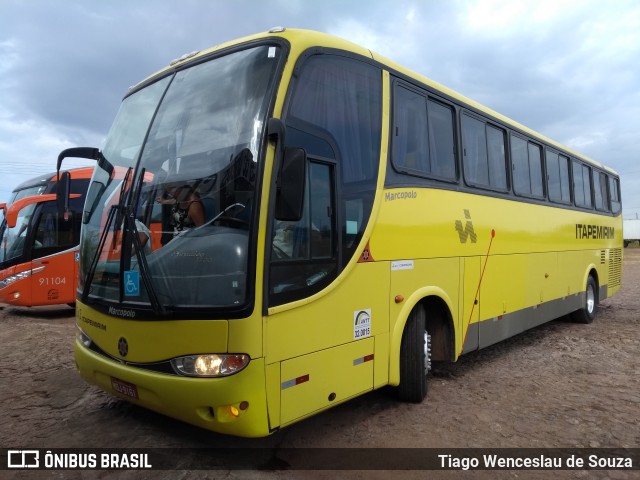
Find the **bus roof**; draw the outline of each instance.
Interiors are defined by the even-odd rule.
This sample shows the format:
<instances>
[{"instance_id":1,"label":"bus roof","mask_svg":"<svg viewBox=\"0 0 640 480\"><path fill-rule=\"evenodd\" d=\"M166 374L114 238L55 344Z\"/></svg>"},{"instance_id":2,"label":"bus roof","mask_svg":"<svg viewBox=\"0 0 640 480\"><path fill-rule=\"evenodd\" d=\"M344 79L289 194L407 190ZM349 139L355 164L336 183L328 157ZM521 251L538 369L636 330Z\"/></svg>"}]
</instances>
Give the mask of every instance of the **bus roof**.
<instances>
[{"instance_id":1,"label":"bus roof","mask_svg":"<svg viewBox=\"0 0 640 480\"><path fill-rule=\"evenodd\" d=\"M57 177L55 172L51 173L43 174L32 178L20 184L12 190L15 192L28 188L55 181ZM90 179L93 172L94 167L83 167L74 169L67 170L70 174L72 179Z\"/></svg>"},{"instance_id":2,"label":"bus roof","mask_svg":"<svg viewBox=\"0 0 640 480\"><path fill-rule=\"evenodd\" d=\"M470 107L511 127L529 135L551 146L564 151L579 159L617 175L613 169L539 133L510 118L495 111L423 75L404 67L396 62L354 43L332 35L311 30L277 27L268 31L240 38L214 46L208 49L187 54L171 62L170 65L148 77L136 85L130 88L131 91L177 67L197 61L203 57L232 46L266 38L279 37L286 40L290 43L294 59L308 48L321 47L339 49L370 58L377 62L391 71L399 73L431 88L466 106Z\"/></svg>"}]
</instances>

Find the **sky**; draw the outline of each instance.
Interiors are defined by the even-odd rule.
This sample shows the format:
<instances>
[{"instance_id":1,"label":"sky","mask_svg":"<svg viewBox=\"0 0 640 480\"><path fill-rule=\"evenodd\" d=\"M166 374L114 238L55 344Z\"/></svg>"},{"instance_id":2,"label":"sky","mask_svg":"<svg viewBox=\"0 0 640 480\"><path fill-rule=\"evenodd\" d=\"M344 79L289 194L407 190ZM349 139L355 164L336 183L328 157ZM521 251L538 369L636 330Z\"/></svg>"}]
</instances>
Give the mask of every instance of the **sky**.
<instances>
[{"instance_id":1,"label":"sky","mask_svg":"<svg viewBox=\"0 0 640 480\"><path fill-rule=\"evenodd\" d=\"M313 29L340 36L377 52L435 80L543 134L615 169L621 176L624 218L640 218L640 4L637 0L604 2L600 0L354 0L174 0L0 0L0 203L8 200L12 188L38 174L54 171L58 152L73 146L101 147L127 88L184 54L277 26ZM65 160L65 168L87 164L79 160Z\"/></svg>"}]
</instances>

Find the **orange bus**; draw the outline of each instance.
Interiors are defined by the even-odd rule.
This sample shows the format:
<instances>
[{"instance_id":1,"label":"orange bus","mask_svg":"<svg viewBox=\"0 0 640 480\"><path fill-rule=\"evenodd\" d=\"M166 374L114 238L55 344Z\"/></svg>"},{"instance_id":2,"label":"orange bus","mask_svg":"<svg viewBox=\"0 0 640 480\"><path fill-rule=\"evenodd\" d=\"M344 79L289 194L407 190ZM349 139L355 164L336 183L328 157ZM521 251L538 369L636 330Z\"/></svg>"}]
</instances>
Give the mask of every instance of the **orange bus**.
<instances>
[{"instance_id":1,"label":"orange bus","mask_svg":"<svg viewBox=\"0 0 640 480\"><path fill-rule=\"evenodd\" d=\"M93 167L71 169L59 176L54 173L38 176L23 183L14 189L9 202L0 204L4 217L0 225L0 303L18 306L37 306L63 304L75 305L78 267L78 249L82 211ZM63 194L57 202L57 194L60 189L68 190L66 203Z\"/></svg>"}]
</instances>

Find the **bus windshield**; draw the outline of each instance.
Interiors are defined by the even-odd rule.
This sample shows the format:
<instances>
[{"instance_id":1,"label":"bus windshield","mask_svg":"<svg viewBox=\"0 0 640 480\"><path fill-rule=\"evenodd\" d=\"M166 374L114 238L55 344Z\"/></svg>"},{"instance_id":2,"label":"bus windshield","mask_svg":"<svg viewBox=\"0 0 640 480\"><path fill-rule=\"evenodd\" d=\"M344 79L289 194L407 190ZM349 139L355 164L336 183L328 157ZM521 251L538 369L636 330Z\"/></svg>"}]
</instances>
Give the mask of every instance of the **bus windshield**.
<instances>
[{"instance_id":1,"label":"bus windshield","mask_svg":"<svg viewBox=\"0 0 640 480\"><path fill-rule=\"evenodd\" d=\"M24 198L37 195L42 195L45 191L47 186L45 183L40 185L30 186L30 187L14 191L12 197L7 205L8 207L12 203Z\"/></svg>"},{"instance_id":2,"label":"bus windshield","mask_svg":"<svg viewBox=\"0 0 640 480\"><path fill-rule=\"evenodd\" d=\"M125 98L109 134L87 195L81 241L80 286L84 300L101 299L143 309L159 304L170 309L189 307L236 307L247 302L247 280L249 265L249 241L255 205L259 152L279 55L279 47L263 45L234 52L174 72L136 91Z\"/></svg>"},{"instance_id":3,"label":"bus windshield","mask_svg":"<svg viewBox=\"0 0 640 480\"><path fill-rule=\"evenodd\" d=\"M3 219L0 229L0 265L4 262L20 256L23 252L26 245L26 240L29 230L30 220L37 204L33 203L20 210L15 227L9 228L5 219Z\"/></svg>"}]
</instances>

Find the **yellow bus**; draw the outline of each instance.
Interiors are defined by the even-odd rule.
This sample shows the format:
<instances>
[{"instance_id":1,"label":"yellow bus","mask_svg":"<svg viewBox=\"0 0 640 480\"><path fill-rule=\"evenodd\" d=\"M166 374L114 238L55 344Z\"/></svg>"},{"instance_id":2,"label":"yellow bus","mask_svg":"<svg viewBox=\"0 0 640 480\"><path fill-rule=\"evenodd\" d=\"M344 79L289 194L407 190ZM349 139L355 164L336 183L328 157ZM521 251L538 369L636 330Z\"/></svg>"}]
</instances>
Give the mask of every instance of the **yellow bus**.
<instances>
[{"instance_id":1,"label":"yellow bus","mask_svg":"<svg viewBox=\"0 0 640 480\"><path fill-rule=\"evenodd\" d=\"M430 362L454 363L460 356L570 313L580 322L592 322L600 302L621 288L622 239L619 177L614 171L369 50L324 33L278 28L183 57L129 90L102 149L76 148L61 152L59 159L75 156L97 160L83 215L75 354L81 377L110 393L144 407L216 432L251 437L263 436L354 397L388 385L396 387L400 399L419 403L426 395ZM157 248L148 249L149 225L161 226L162 238Z\"/></svg>"}]
</instances>

